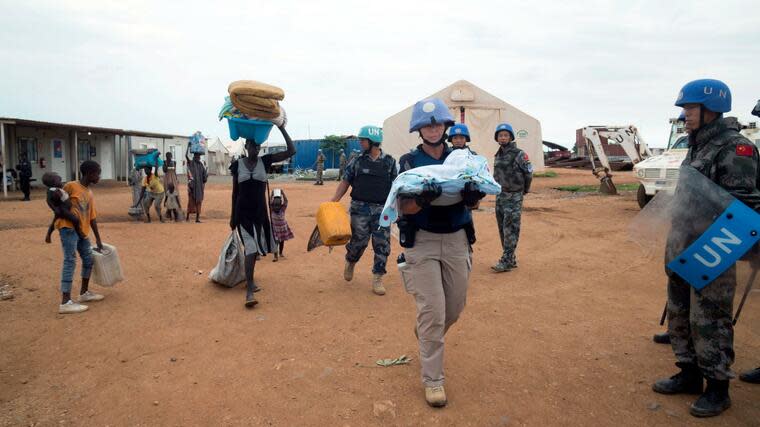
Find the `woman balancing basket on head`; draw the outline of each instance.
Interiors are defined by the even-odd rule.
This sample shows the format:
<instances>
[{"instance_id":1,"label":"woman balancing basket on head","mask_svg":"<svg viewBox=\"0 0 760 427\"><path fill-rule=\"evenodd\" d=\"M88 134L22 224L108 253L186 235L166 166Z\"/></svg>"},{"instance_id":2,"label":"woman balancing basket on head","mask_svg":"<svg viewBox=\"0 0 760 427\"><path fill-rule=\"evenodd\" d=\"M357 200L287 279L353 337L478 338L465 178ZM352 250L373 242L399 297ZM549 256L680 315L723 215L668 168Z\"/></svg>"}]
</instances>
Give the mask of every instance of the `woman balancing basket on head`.
<instances>
[{"instance_id":1,"label":"woman balancing basket on head","mask_svg":"<svg viewBox=\"0 0 760 427\"><path fill-rule=\"evenodd\" d=\"M285 97L281 89L260 83L247 81L243 83L235 82L230 85L230 95L235 109L223 110L228 119L231 139L245 138L245 156L233 162L230 167L233 181L232 211L230 227L239 232L245 251L245 273L247 286L245 306L250 308L258 304L253 293L259 290L254 281L254 273L257 256L277 252L277 245L267 209L269 201L267 174L273 163L284 161L293 156L296 152L293 142L285 129L286 121L276 101ZM285 140L287 147L287 151L259 156L260 146L267 139L273 124L277 125ZM257 108L243 111L253 103L263 104L272 99L277 108L277 115L266 120L253 120L246 117L259 117L263 114ZM244 92L244 96L237 96L238 91ZM240 111L246 116L241 117ZM241 98L245 101L242 105Z\"/></svg>"}]
</instances>

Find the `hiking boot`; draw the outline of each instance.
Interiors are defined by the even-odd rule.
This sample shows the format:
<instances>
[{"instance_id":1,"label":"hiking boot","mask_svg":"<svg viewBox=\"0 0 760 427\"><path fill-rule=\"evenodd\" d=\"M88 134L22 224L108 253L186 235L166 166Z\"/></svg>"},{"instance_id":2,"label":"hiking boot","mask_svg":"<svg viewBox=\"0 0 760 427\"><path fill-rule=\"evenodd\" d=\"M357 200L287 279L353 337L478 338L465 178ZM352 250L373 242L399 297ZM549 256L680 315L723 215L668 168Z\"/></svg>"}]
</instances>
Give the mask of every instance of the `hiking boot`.
<instances>
[{"instance_id":1,"label":"hiking boot","mask_svg":"<svg viewBox=\"0 0 760 427\"><path fill-rule=\"evenodd\" d=\"M382 275L378 274L373 274L372 291L377 295L381 295L379 296L385 295L386 291L382 283Z\"/></svg>"},{"instance_id":2,"label":"hiking boot","mask_svg":"<svg viewBox=\"0 0 760 427\"><path fill-rule=\"evenodd\" d=\"M88 291L83 294L79 295L78 302L89 302L100 301L104 299L104 295L98 294L88 290Z\"/></svg>"},{"instance_id":3,"label":"hiking boot","mask_svg":"<svg viewBox=\"0 0 760 427\"><path fill-rule=\"evenodd\" d=\"M746 382L756 384L760 384L760 367L759 367L740 374L740 380Z\"/></svg>"},{"instance_id":4,"label":"hiking boot","mask_svg":"<svg viewBox=\"0 0 760 427\"><path fill-rule=\"evenodd\" d=\"M347 261L345 262L344 273L344 279L347 281L351 281L353 277L354 271L355 262L351 262Z\"/></svg>"},{"instance_id":5,"label":"hiking boot","mask_svg":"<svg viewBox=\"0 0 760 427\"><path fill-rule=\"evenodd\" d=\"M445 391L443 386L438 386L434 387L425 387L425 397L428 404L432 407L442 407L446 406L447 402Z\"/></svg>"},{"instance_id":6,"label":"hiking boot","mask_svg":"<svg viewBox=\"0 0 760 427\"><path fill-rule=\"evenodd\" d=\"M668 332L664 332L664 333L655 334L653 337L653 341L656 343L661 344L669 344L671 343L670 338L670 336Z\"/></svg>"},{"instance_id":7,"label":"hiking boot","mask_svg":"<svg viewBox=\"0 0 760 427\"><path fill-rule=\"evenodd\" d=\"M676 364L681 368L681 372L666 379L662 379L655 382L652 387L655 392L663 394L701 394L703 390L703 380L701 372L697 366L692 364Z\"/></svg>"},{"instance_id":8,"label":"hiking boot","mask_svg":"<svg viewBox=\"0 0 760 427\"><path fill-rule=\"evenodd\" d=\"M80 313L88 310L88 306L74 302L70 299L67 303L59 305L59 314L69 314Z\"/></svg>"},{"instance_id":9,"label":"hiking boot","mask_svg":"<svg viewBox=\"0 0 760 427\"><path fill-rule=\"evenodd\" d=\"M731 400L728 393L729 385L729 380L714 380L708 378L706 390L690 407L690 414L696 417L711 417L719 415L731 406Z\"/></svg>"},{"instance_id":10,"label":"hiking boot","mask_svg":"<svg viewBox=\"0 0 760 427\"><path fill-rule=\"evenodd\" d=\"M510 267L508 263L498 262L498 263L490 268L497 273L510 271L513 267Z\"/></svg>"}]
</instances>

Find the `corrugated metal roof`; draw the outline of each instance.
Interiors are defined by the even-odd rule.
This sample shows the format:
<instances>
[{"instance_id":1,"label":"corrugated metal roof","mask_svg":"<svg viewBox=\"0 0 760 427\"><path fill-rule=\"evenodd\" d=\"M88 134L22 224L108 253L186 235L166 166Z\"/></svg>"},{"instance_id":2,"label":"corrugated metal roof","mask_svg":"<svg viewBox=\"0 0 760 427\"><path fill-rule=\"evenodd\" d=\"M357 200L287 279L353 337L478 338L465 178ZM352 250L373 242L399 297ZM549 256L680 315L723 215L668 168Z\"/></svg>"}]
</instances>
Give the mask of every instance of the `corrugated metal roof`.
<instances>
[{"instance_id":1,"label":"corrugated metal roof","mask_svg":"<svg viewBox=\"0 0 760 427\"><path fill-rule=\"evenodd\" d=\"M0 117L0 122L4 122L7 124L14 124L18 126L29 126L45 128L64 128L78 131L89 132L96 132L111 133L128 136L139 136L161 138L188 137L184 135L176 135L142 131L100 127L76 124L69 124L41 121L25 119Z\"/></svg>"}]
</instances>

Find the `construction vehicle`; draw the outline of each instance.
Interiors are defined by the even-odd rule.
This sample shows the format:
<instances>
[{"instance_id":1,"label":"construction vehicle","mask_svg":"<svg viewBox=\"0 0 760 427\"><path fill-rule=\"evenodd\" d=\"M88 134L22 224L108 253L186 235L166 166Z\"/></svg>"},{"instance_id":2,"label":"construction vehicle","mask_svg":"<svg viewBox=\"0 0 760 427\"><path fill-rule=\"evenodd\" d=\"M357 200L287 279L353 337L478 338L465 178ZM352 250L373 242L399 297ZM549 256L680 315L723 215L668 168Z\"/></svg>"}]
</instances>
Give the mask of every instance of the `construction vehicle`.
<instances>
[{"instance_id":1,"label":"construction vehicle","mask_svg":"<svg viewBox=\"0 0 760 427\"><path fill-rule=\"evenodd\" d=\"M634 166L634 176L641 182L637 191L637 201L641 209L660 191L673 191L678 180L679 169L688 152L688 136L684 128L684 122L677 119L670 119L671 131L666 151L661 155L650 157ZM740 133L753 142L756 146L760 146L760 130L755 122L751 122L746 125L742 124Z\"/></svg>"},{"instance_id":2,"label":"construction vehicle","mask_svg":"<svg viewBox=\"0 0 760 427\"><path fill-rule=\"evenodd\" d=\"M581 129L581 134L585 142L587 154L592 166L592 172L600 181L599 191L604 194L616 195L617 190L612 180L610 158L605 150L605 146L619 145L626 154L623 158L634 166L643 160L653 155L634 125L628 126L589 126Z\"/></svg>"}]
</instances>

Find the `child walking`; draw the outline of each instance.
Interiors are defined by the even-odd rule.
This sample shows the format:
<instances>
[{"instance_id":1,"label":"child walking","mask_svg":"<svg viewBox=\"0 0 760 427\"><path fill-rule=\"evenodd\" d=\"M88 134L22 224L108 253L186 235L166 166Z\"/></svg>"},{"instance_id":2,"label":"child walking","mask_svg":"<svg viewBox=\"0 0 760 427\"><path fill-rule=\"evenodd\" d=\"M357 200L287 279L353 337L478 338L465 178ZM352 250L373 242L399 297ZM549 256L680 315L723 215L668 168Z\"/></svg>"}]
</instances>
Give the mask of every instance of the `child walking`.
<instances>
[{"instance_id":1,"label":"child walking","mask_svg":"<svg viewBox=\"0 0 760 427\"><path fill-rule=\"evenodd\" d=\"M57 219L65 219L69 221L73 224L74 229L80 237L84 238L88 237L82 233L79 219L72 211L72 205L71 200L67 192L63 190L61 177L56 173L52 172L48 172L43 175L42 180L43 184L48 188L46 201L49 207L53 212L54 216L48 229L45 239L45 243L51 243L51 236L55 227L55 223Z\"/></svg>"},{"instance_id":2,"label":"child walking","mask_svg":"<svg viewBox=\"0 0 760 427\"><path fill-rule=\"evenodd\" d=\"M294 239L294 235L288 225L285 215L288 203L288 200L283 190L276 187L272 192L270 199L270 210L272 218L272 226L274 238L277 244L278 248L274 253L273 263L279 260L277 258L284 258L284 244L286 240Z\"/></svg>"},{"instance_id":3,"label":"child walking","mask_svg":"<svg viewBox=\"0 0 760 427\"><path fill-rule=\"evenodd\" d=\"M87 290L93 265L90 242L88 236L91 229L95 237L97 248L101 251L103 247L96 221L97 216L94 204L94 197L89 186L98 183L100 179L101 169L98 163L94 161L88 160L80 164L81 180L67 183L63 188L69 197L73 214L78 218L81 235L76 232L73 222L65 218L59 218L55 220L55 228L59 230L63 253L63 263L61 279L61 286L62 300L59 309L59 314L79 313L87 310L88 306L80 303L104 300L104 295L97 294ZM73 277L76 265L76 257L77 251L82 260L81 283L80 295L75 303L71 298L71 292Z\"/></svg>"},{"instance_id":4,"label":"child walking","mask_svg":"<svg viewBox=\"0 0 760 427\"><path fill-rule=\"evenodd\" d=\"M179 199L179 195L177 191L173 182L168 182L164 205L165 205L166 213L168 219L172 219L174 222L178 222L180 217L179 211L181 210L181 207Z\"/></svg>"}]
</instances>

